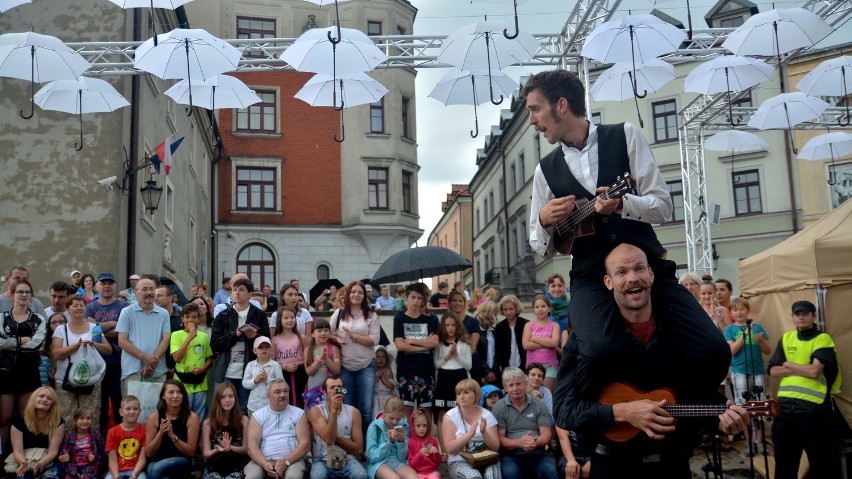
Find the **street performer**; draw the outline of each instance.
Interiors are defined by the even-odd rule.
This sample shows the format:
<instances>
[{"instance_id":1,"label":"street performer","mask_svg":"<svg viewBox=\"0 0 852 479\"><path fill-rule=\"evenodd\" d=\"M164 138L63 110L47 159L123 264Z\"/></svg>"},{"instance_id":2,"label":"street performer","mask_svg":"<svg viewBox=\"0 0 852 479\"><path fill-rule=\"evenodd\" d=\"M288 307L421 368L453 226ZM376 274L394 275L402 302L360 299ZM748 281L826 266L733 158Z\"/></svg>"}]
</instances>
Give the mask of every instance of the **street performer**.
<instances>
[{"instance_id":1,"label":"street performer","mask_svg":"<svg viewBox=\"0 0 852 479\"><path fill-rule=\"evenodd\" d=\"M620 322L611 295L600 281L604 274L604 257L618 244L626 242L637 246L644 251L657 279L653 294L655 302L668 308L667 315L683 339L690 338L676 346L695 369L692 373L722 382L730 362L730 350L723 338L706 318L706 313L688 291L677 284L675 262L663 260L664 250L651 225L667 221L672 212L672 202L652 153L640 130L632 124L594 125L586 119L584 86L574 73L563 70L540 72L529 78L523 88L530 124L550 142L559 146L541 160L535 171L530 220L530 245L543 258L553 257L567 239L572 257L572 269L570 273L570 318L583 357L591 360L592 365L609 350L617 350L625 346L626 337ZM594 213L585 223L591 222L593 233L572 239L561 223L568 216L579 212L581 200L589 200L594 206ZM606 198L601 195L625 173L629 173L637 191L615 198Z\"/></svg>"}]
</instances>

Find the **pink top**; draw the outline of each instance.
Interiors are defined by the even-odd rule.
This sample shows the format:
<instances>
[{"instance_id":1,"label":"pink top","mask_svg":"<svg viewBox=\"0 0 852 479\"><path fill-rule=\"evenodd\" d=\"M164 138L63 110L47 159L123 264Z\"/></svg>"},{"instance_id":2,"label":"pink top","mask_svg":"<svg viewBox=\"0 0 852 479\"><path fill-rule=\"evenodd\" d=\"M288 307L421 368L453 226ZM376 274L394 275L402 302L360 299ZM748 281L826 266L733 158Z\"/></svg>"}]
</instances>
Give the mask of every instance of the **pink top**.
<instances>
[{"instance_id":1,"label":"pink top","mask_svg":"<svg viewBox=\"0 0 852 479\"><path fill-rule=\"evenodd\" d=\"M527 352L527 364L536 363L540 363L546 366L558 367L558 363L555 348L542 348L535 350L531 350ZM552 335L552 325L556 323L548 321L547 326L538 326L535 321L530 321L530 336L549 339Z\"/></svg>"},{"instance_id":2,"label":"pink top","mask_svg":"<svg viewBox=\"0 0 852 479\"><path fill-rule=\"evenodd\" d=\"M341 346L341 366L350 371L357 371L369 366L375 357L374 346L379 343L381 326L378 317L375 312L371 312L369 318L365 319L360 308L355 315L343 314L343 309L338 309L330 320L332 331L345 341ZM369 336L373 341L373 346L367 346L356 342L348 335L340 327L348 328L352 334Z\"/></svg>"},{"instance_id":3,"label":"pink top","mask_svg":"<svg viewBox=\"0 0 852 479\"><path fill-rule=\"evenodd\" d=\"M281 335L276 335L273 339L273 344L275 348L274 360L280 365L292 364L294 363L303 364L303 351L301 346L301 342L298 336L294 335L290 338L286 339Z\"/></svg>"}]
</instances>

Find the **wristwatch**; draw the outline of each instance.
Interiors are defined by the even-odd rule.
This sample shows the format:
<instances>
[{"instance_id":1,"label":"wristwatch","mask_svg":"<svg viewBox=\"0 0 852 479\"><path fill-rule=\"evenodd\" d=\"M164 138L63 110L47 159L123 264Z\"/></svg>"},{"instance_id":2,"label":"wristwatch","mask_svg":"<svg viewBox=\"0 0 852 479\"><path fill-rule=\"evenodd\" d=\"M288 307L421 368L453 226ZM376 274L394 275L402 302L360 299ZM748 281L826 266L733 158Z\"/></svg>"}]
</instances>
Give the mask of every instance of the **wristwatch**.
<instances>
[{"instance_id":1,"label":"wristwatch","mask_svg":"<svg viewBox=\"0 0 852 479\"><path fill-rule=\"evenodd\" d=\"M288 469L291 465L290 461L289 460L285 460L284 462L287 468L288 466Z\"/></svg>"}]
</instances>

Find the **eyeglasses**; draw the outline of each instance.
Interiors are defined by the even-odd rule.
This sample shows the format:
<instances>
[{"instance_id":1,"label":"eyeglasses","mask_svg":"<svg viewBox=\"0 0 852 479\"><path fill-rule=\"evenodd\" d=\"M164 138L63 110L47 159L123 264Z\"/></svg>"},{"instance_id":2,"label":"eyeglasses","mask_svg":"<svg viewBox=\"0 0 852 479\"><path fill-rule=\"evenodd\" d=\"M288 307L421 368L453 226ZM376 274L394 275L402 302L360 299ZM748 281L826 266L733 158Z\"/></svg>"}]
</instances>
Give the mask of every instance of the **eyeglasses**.
<instances>
[{"instance_id":1,"label":"eyeglasses","mask_svg":"<svg viewBox=\"0 0 852 479\"><path fill-rule=\"evenodd\" d=\"M30 296L32 295L32 291L18 290L16 290L15 293L16 294L20 296Z\"/></svg>"},{"instance_id":2,"label":"eyeglasses","mask_svg":"<svg viewBox=\"0 0 852 479\"><path fill-rule=\"evenodd\" d=\"M67 324L67 321L65 320L55 320L48 323L51 325L60 325Z\"/></svg>"}]
</instances>

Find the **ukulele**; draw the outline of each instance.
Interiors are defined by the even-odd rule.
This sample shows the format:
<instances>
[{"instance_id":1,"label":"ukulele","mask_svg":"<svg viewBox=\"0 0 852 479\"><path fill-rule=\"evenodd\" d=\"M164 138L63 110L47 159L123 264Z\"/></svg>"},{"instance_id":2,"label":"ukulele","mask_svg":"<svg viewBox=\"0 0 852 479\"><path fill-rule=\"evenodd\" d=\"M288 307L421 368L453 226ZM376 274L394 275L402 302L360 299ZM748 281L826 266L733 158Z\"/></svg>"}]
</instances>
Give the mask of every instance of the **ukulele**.
<instances>
[{"instance_id":1,"label":"ukulele","mask_svg":"<svg viewBox=\"0 0 852 479\"><path fill-rule=\"evenodd\" d=\"M648 392L642 391L629 384L623 383L613 383L604 387L599 398L600 403L610 405L644 399L655 401L666 400L666 404L661 407L674 417L707 417L718 416L730 408L726 405L717 404L711 405L695 405L677 404L673 391L667 388L659 389ZM762 401L750 401L742 405L750 417L774 417L778 414L780 407L775 400L766 400ZM618 423L607 430L604 434L607 438L615 442L626 442L641 433L642 431L628 423Z\"/></svg>"},{"instance_id":2,"label":"ukulele","mask_svg":"<svg viewBox=\"0 0 852 479\"><path fill-rule=\"evenodd\" d=\"M570 254L573 246L574 238L595 234L593 219L591 217L595 212L595 199L600 198L607 200L620 198L634 190L634 183L628 172L624 172L623 176L619 176L616 182L609 186L608 190L599 194L592 200L582 198L575 200L576 210L556 223L555 234L555 249L564 256Z\"/></svg>"}]
</instances>

